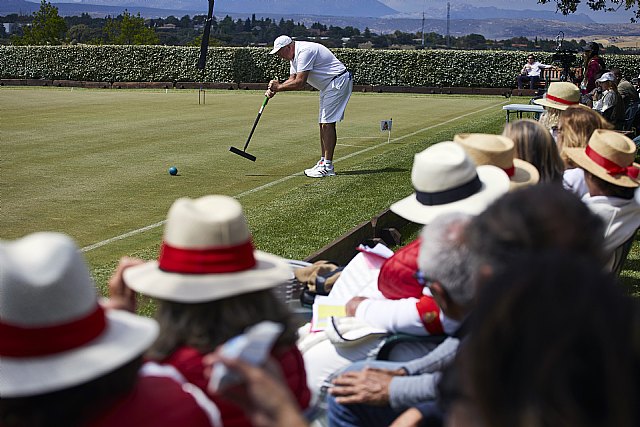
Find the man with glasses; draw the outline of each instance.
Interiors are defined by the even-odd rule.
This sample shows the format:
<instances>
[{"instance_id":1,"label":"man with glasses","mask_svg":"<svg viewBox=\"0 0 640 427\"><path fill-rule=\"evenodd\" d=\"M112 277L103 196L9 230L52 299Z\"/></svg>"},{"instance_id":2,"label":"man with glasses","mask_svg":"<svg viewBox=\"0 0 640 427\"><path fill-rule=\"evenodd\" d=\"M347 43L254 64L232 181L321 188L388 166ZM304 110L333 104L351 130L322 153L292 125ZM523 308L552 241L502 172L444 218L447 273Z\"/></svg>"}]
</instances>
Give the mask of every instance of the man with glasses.
<instances>
[{"instance_id":1,"label":"man with glasses","mask_svg":"<svg viewBox=\"0 0 640 427\"><path fill-rule=\"evenodd\" d=\"M330 425L343 427L364 426L388 426L400 413L404 406L414 406L404 414L412 419L412 424L405 418L396 425L417 425L428 417L439 417L443 414L434 400L443 370L450 364L458 345L457 339L467 339L469 314L473 309L476 293L482 293L484 284L516 261L528 259L532 254L555 250L582 256L594 265L602 268L606 259L603 252L604 241L603 223L579 198L554 184L532 186L506 194L492 204L483 212L458 229L442 227L448 246L454 245L449 252L430 252L435 242L430 234L440 217L425 228L421 237L430 244L422 245L418 264L423 281L448 317L464 321L453 336L422 358L407 362L362 361L350 366L349 370L334 380L330 391L328 415ZM458 274L465 275L464 285L456 290L455 281L446 272L459 263ZM368 365L373 367L358 371Z\"/></svg>"},{"instance_id":2,"label":"man with glasses","mask_svg":"<svg viewBox=\"0 0 640 427\"><path fill-rule=\"evenodd\" d=\"M530 89L535 89L540 81L541 71L544 69L554 68L550 65L543 64L536 60L535 56L531 54L527 58L527 63L523 67L520 74L517 79L518 89L523 89L524 83L529 83Z\"/></svg>"},{"instance_id":3,"label":"man with glasses","mask_svg":"<svg viewBox=\"0 0 640 427\"><path fill-rule=\"evenodd\" d=\"M418 260L419 272L415 277L425 288L423 293L431 295L445 315L452 330L444 341L424 357L405 362L372 361L368 360L352 364L349 369L334 379L330 388L329 409L328 417L330 425L349 427L357 425L389 425L405 408L436 398L436 387L443 368L452 362L464 331L462 323L470 311L474 301L476 280L473 262L464 240L465 233L472 216L455 212L440 215L423 230L421 239L429 244L421 245Z\"/></svg>"}]
</instances>

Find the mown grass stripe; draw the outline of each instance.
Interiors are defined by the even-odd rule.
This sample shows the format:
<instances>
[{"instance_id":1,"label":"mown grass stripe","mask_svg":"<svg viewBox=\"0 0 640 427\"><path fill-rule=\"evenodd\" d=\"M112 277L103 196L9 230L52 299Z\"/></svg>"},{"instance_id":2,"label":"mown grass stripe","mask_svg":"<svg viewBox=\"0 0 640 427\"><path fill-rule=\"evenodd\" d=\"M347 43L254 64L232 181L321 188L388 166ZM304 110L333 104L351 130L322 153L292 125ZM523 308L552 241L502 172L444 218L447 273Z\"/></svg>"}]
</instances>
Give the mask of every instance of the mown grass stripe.
<instances>
[{"instance_id":1,"label":"mown grass stripe","mask_svg":"<svg viewBox=\"0 0 640 427\"><path fill-rule=\"evenodd\" d=\"M81 248L81 252L88 252L145 232L163 226L167 220L164 220L102 241ZM391 139L391 142L397 142L435 128L496 107L506 103L503 101L493 105L469 112L451 119L429 126L399 137ZM245 191L233 197L237 199L275 186L296 177L303 176L303 172L298 172ZM385 145L387 142L385 141L344 156L334 162L338 163L373 150Z\"/></svg>"}]
</instances>

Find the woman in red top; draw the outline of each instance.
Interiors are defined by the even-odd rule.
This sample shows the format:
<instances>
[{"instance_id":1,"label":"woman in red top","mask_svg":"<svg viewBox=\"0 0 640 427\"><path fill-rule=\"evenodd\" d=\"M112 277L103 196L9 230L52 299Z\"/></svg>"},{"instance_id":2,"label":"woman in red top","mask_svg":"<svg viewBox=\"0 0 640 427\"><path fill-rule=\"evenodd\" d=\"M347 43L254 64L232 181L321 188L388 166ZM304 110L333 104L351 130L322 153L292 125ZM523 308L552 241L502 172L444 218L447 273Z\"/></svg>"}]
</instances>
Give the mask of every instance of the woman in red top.
<instances>
[{"instance_id":1,"label":"woman in red top","mask_svg":"<svg viewBox=\"0 0 640 427\"><path fill-rule=\"evenodd\" d=\"M225 196L206 196L198 199L178 199L169 211L158 261L144 263L126 268L123 274L125 284L135 291L154 297L158 303L156 318L160 326L160 335L147 353L150 360L174 366L188 381L206 391L207 379L204 374L203 357L231 338L244 332L247 328L265 320L282 324L285 328L273 347L271 354L279 363L285 380L301 409L306 409L310 400L302 356L296 347L297 331L292 315L285 305L271 290L293 277L288 263L279 257L254 249L241 205L233 198ZM251 426L241 408L219 395L209 395L218 407L225 427Z\"/></svg>"},{"instance_id":2,"label":"woman in red top","mask_svg":"<svg viewBox=\"0 0 640 427\"><path fill-rule=\"evenodd\" d=\"M582 93L590 93L596 86L596 79L600 77L606 69L605 61L599 56L599 44L592 42L583 47L584 55L584 66L583 64L584 71L583 73L584 77L581 85Z\"/></svg>"}]
</instances>

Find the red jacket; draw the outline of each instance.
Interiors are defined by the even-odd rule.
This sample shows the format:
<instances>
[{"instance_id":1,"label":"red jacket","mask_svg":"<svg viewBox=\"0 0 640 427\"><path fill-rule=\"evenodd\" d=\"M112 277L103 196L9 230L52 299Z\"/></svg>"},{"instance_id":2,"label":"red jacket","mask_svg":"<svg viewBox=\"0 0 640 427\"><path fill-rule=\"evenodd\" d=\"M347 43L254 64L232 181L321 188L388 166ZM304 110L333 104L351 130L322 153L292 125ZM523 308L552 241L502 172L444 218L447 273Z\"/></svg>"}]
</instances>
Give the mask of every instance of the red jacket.
<instances>
[{"instance_id":1,"label":"red jacket","mask_svg":"<svg viewBox=\"0 0 640 427\"><path fill-rule=\"evenodd\" d=\"M296 398L301 409L306 409L309 405L311 396L307 384L303 358L296 345L282 351L273 350L272 355L280 364L285 379L292 393ZM203 374L202 354L193 348L189 347L181 347L168 358L161 362L173 365L188 381L206 391L208 381ZM245 417L241 408L217 395L208 395L220 410L224 427L251 427L250 421Z\"/></svg>"},{"instance_id":2,"label":"red jacket","mask_svg":"<svg viewBox=\"0 0 640 427\"><path fill-rule=\"evenodd\" d=\"M586 71L585 69L585 74L586 86L585 93L590 93L596 86L596 80L602 72L603 70L600 61L599 57L596 55L590 59Z\"/></svg>"},{"instance_id":3,"label":"red jacket","mask_svg":"<svg viewBox=\"0 0 640 427\"><path fill-rule=\"evenodd\" d=\"M385 298L393 300L408 298L419 298L416 308L426 330L431 334L436 335L444 333L440 318L440 310L432 296L423 295L423 286L416 280L415 275L418 269L417 261L419 254L421 239L419 238L399 249L392 257L387 259L381 267L378 278L378 288Z\"/></svg>"}]
</instances>

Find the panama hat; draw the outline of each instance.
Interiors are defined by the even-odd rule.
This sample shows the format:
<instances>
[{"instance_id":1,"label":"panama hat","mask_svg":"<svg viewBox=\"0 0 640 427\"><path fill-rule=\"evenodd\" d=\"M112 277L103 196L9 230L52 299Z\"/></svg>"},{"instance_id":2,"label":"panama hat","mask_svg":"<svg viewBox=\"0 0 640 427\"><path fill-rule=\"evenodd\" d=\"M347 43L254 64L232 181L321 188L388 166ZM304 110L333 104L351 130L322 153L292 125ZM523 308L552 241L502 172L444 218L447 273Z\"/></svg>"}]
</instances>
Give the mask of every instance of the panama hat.
<instances>
[{"instance_id":1,"label":"panama hat","mask_svg":"<svg viewBox=\"0 0 640 427\"><path fill-rule=\"evenodd\" d=\"M619 132L608 130L596 129L590 138L586 148L565 148L564 151L578 166L605 181L623 187L638 187L640 183L639 177L640 165L634 162L637 148L633 141Z\"/></svg>"},{"instance_id":2,"label":"panama hat","mask_svg":"<svg viewBox=\"0 0 640 427\"><path fill-rule=\"evenodd\" d=\"M580 96L581 94L579 89L575 84L568 82L552 82L549 87L543 98L532 101L536 104L561 110L565 110L570 105L574 105L579 104Z\"/></svg>"},{"instance_id":3,"label":"panama hat","mask_svg":"<svg viewBox=\"0 0 640 427\"><path fill-rule=\"evenodd\" d=\"M448 141L436 144L415 155L412 170L411 178L415 193L391 205L391 211L410 221L421 224L427 224L438 215L449 212L460 212L472 214L479 214L492 202L500 196L509 190L509 180L505 172L494 166L476 166L459 144Z\"/></svg>"},{"instance_id":4,"label":"panama hat","mask_svg":"<svg viewBox=\"0 0 640 427\"><path fill-rule=\"evenodd\" d=\"M454 136L454 142L459 143L475 163L477 165L491 165L499 167L506 172L510 180L510 189L514 189L525 186L536 184L539 180L539 173L536 167L530 163L520 159L514 158L515 154L515 144L512 139L504 136L489 134L458 134Z\"/></svg>"},{"instance_id":5,"label":"panama hat","mask_svg":"<svg viewBox=\"0 0 640 427\"><path fill-rule=\"evenodd\" d=\"M124 280L130 288L143 294L166 300L187 303L206 302L274 287L285 282L293 277L292 272L285 259L254 249L246 220L239 202L229 196L211 195L196 199L182 198L175 201L169 210L164 232L164 238L158 260L129 268L124 271Z\"/></svg>"},{"instance_id":6,"label":"panama hat","mask_svg":"<svg viewBox=\"0 0 640 427\"><path fill-rule=\"evenodd\" d=\"M95 287L85 263L72 239L61 233L35 233L14 241L0 241L0 397L11 398L39 395L75 386L98 378L124 365L142 354L158 336L158 327L155 321L123 311L110 310L105 313L98 303Z\"/></svg>"},{"instance_id":7,"label":"panama hat","mask_svg":"<svg viewBox=\"0 0 640 427\"><path fill-rule=\"evenodd\" d=\"M293 41L290 37L285 35L280 35L282 36L277 37L274 42L274 48L268 53L273 54L277 53L280 49L292 43Z\"/></svg>"}]
</instances>

